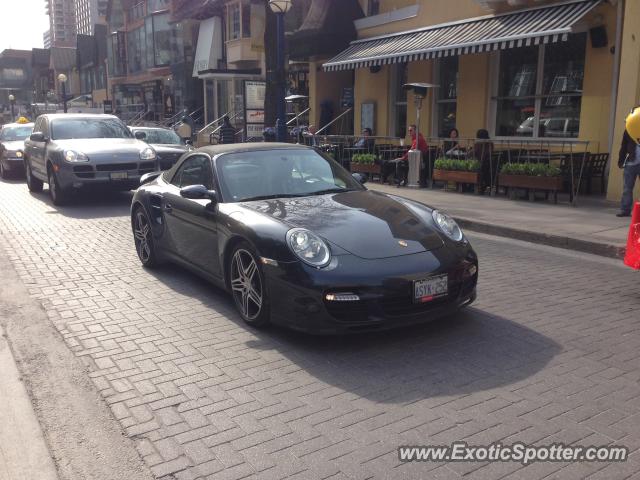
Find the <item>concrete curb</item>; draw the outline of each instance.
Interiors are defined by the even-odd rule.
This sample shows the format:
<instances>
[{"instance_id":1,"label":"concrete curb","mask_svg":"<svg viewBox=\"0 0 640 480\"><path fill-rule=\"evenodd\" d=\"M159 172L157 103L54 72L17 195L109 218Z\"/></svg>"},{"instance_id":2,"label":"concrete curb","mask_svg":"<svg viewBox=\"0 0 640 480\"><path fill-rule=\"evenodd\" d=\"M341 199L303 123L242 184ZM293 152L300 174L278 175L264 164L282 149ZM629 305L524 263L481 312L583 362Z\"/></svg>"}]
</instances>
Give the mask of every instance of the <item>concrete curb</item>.
<instances>
[{"instance_id":1,"label":"concrete curb","mask_svg":"<svg viewBox=\"0 0 640 480\"><path fill-rule=\"evenodd\" d=\"M495 225L479 221L454 216L455 219L463 229L498 236L504 237L576 251L617 259L623 258L625 253L625 247L617 245L583 240L570 237L523 230L509 227Z\"/></svg>"}]
</instances>

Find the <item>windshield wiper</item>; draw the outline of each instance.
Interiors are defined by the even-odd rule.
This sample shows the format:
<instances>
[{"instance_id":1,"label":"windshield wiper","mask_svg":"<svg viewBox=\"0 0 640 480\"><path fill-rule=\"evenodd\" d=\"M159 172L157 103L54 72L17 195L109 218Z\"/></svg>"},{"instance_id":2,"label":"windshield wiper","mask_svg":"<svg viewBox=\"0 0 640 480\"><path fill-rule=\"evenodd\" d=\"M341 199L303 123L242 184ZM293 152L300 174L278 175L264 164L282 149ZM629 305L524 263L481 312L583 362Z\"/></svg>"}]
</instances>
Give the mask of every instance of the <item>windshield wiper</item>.
<instances>
[{"instance_id":1,"label":"windshield wiper","mask_svg":"<svg viewBox=\"0 0 640 480\"><path fill-rule=\"evenodd\" d=\"M251 197L240 200L238 201L242 202L262 200L272 199L285 198L291 198L303 196L305 194L275 194L271 195L266 195Z\"/></svg>"},{"instance_id":2,"label":"windshield wiper","mask_svg":"<svg viewBox=\"0 0 640 480\"><path fill-rule=\"evenodd\" d=\"M307 195L320 195L334 193L341 193L345 192L354 191L354 189L346 188L332 188L328 189L320 190L315 192L311 192Z\"/></svg>"}]
</instances>

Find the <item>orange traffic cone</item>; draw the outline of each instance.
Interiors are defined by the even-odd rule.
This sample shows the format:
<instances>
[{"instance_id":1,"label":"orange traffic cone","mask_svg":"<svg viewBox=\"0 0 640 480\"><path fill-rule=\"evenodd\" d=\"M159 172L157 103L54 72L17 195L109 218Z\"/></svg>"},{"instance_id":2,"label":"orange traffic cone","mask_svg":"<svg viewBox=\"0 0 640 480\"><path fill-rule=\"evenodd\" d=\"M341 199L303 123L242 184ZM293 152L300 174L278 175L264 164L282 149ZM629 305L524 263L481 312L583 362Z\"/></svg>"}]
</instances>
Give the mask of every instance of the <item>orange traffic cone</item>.
<instances>
[{"instance_id":1,"label":"orange traffic cone","mask_svg":"<svg viewBox=\"0 0 640 480\"><path fill-rule=\"evenodd\" d=\"M626 252L624 259L624 264L635 269L640 270L640 202L636 202L634 206L628 237Z\"/></svg>"}]
</instances>

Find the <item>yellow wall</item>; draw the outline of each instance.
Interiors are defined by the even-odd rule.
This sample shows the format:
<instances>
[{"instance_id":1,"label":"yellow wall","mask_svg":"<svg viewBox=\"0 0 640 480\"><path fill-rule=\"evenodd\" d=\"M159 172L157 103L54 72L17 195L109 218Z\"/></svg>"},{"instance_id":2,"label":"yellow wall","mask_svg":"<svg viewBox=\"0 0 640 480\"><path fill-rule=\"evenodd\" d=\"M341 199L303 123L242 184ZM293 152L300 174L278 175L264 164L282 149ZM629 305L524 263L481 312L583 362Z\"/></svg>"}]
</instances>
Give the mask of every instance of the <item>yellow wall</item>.
<instances>
[{"instance_id":1,"label":"yellow wall","mask_svg":"<svg viewBox=\"0 0 640 480\"><path fill-rule=\"evenodd\" d=\"M490 95L489 72L489 54L476 54L474 55L463 55L459 57L456 113L457 127L461 137L475 138L477 130L482 128L489 129L487 123L487 109Z\"/></svg>"},{"instance_id":2,"label":"yellow wall","mask_svg":"<svg viewBox=\"0 0 640 480\"><path fill-rule=\"evenodd\" d=\"M388 95L390 83L390 66L383 66L378 73L372 74L368 68L357 69L355 73L354 99L355 109L355 123L354 130L356 133L360 129L361 115L361 103L375 102L376 106L375 108L376 116L375 125L371 126L376 136L387 136L389 125L388 121L389 117L389 100Z\"/></svg>"},{"instance_id":3,"label":"yellow wall","mask_svg":"<svg viewBox=\"0 0 640 480\"><path fill-rule=\"evenodd\" d=\"M341 113L340 104L340 100L343 88L353 86L353 71L351 70L332 72L326 72L322 70L322 65L327 59L320 60L314 59L309 64L309 91L310 123L320 128L320 121L321 105L323 101L329 100L333 103L334 118ZM335 125L339 124L340 120Z\"/></svg>"},{"instance_id":4,"label":"yellow wall","mask_svg":"<svg viewBox=\"0 0 640 480\"><path fill-rule=\"evenodd\" d=\"M616 119L613 144L610 154L611 164L607 194L607 198L611 200L619 200L622 192L622 172L617 166L618 153L625 127L624 123L625 117L632 108L640 103L640 1L628 0L625 5L622 44L617 103L616 104ZM640 186L636 185L636 200L640 194Z\"/></svg>"}]
</instances>

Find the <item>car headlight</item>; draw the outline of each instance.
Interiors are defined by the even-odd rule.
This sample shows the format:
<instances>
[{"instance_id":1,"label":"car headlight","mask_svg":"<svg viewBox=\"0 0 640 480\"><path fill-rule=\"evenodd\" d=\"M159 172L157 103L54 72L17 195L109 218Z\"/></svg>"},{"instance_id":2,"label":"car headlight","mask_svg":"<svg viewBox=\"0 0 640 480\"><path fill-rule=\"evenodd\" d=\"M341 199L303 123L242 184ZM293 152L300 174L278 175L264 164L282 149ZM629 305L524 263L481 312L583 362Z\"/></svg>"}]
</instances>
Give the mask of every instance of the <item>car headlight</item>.
<instances>
[{"instance_id":1,"label":"car headlight","mask_svg":"<svg viewBox=\"0 0 640 480\"><path fill-rule=\"evenodd\" d=\"M447 215L437 210L433 210L432 215L434 221L441 231L448 237L453 240L458 242L463 240L464 236L462 231L454 219Z\"/></svg>"},{"instance_id":2,"label":"car headlight","mask_svg":"<svg viewBox=\"0 0 640 480\"><path fill-rule=\"evenodd\" d=\"M147 147L140 152L140 159L143 160L155 160L156 158L156 153L152 148L148 147Z\"/></svg>"},{"instance_id":3,"label":"car headlight","mask_svg":"<svg viewBox=\"0 0 640 480\"><path fill-rule=\"evenodd\" d=\"M301 228L295 228L287 232L287 243L296 256L305 263L318 268L325 266L330 262L331 254L327 245L319 236L308 230Z\"/></svg>"},{"instance_id":4,"label":"car headlight","mask_svg":"<svg viewBox=\"0 0 640 480\"><path fill-rule=\"evenodd\" d=\"M64 159L68 162L74 163L81 162L86 162L89 160L87 156L83 153L78 151L72 150L65 150L64 153Z\"/></svg>"}]
</instances>

